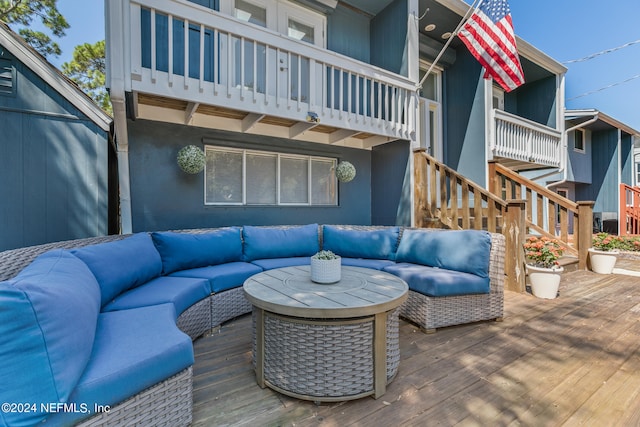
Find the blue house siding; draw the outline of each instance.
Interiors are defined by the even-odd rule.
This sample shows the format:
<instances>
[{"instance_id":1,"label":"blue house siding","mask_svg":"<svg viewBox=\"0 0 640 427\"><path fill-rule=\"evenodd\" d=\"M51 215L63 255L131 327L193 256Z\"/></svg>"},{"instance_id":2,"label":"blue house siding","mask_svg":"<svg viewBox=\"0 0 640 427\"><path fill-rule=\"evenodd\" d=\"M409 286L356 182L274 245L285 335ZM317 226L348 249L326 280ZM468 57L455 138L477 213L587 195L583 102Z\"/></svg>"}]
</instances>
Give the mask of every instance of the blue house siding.
<instances>
[{"instance_id":1,"label":"blue house siding","mask_svg":"<svg viewBox=\"0 0 640 427\"><path fill-rule=\"evenodd\" d=\"M109 151L108 134L89 119L32 71L0 46L0 57L10 60L15 74L14 86L15 92L9 96L0 95L0 198L3 202L0 206L0 251L19 247L63 240L108 234L109 228L109 170L108 163Z\"/></svg>"},{"instance_id":2,"label":"blue house siding","mask_svg":"<svg viewBox=\"0 0 640 427\"><path fill-rule=\"evenodd\" d=\"M375 65L390 71L406 76L408 71L408 65L404 56L407 32L407 19L408 9L407 0L396 0L374 17L371 23L371 64Z\"/></svg>"},{"instance_id":3,"label":"blue house siding","mask_svg":"<svg viewBox=\"0 0 640 427\"><path fill-rule=\"evenodd\" d=\"M631 135L623 133L621 137L621 173L620 182L628 185L633 186L633 139Z\"/></svg>"},{"instance_id":4,"label":"blue house siding","mask_svg":"<svg viewBox=\"0 0 640 427\"><path fill-rule=\"evenodd\" d=\"M592 144L590 138L585 138L584 145L584 152L576 151L575 148L575 132L569 132L568 135L567 145L568 155L568 172L567 179L575 182L589 184L592 182Z\"/></svg>"},{"instance_id":5,"label":"blue house siding","mask_svg":"<svg viewBox=\"0 0 640 427\"><path fill-rule=\"evenodd\" d=\"M552 76L528 83L510 94L505 94L505 109L519 116L556 129L557 120L556 103L556 77ZM510 109L510 103L515 104L516 110ZM517 101L507 101L512 97L516 97Z\"/></svg>"},{"instance_id":6,"label":"blue house siding","mask_svg":"<svg viewBox=\"0 0 640 427\"><path fill-rule=\"evenodd\" d=\"M396 225L411 226L411 184L410 143L406 141L398 141L373 147L371 165L372 173L371 186L372 208L372 225Z\"/></svg>"},{"instance_id":7,"label":"blue house siding","mask_svg":"<svg viewBox=\"0 0 640 427\"><path fill-rule=\"evenodd\" d=\"M581 185L576 187L576 194L577 200L591 200L595 201L594 212L611 213L617 213L618 207L618 129L601 131L593 131L591 137L592 159L592 181L590 185L586 186Z\"/></svg>"},{"instance_id":8,"label":"blue house siding","mask_svg":"<svg viewBox=\"0 0 640 427\"><path fill-rule=\"evenodd\" d=\"M485 123L484 84L480 65L467 51L458 50L456 63L446 70L444 74L444 121L445 127L444 162L469 179L483 186L486 180L485 175Z\"/></svg>"},{"instance_id":9,"label":"blue house siding","mask_svg":"<svg viewBox=\"0 0 640 427\"><path fill-rule=\"evenodd\" d=\"M128 121L129 137L129 150L133 231L160 230L252 224L261 225L321 223L371 224L371 151L280 139L257 135L244 134L142 120ZM326 207L294 206L213 206L204 204L204 174L189 175L181 171L176 164L176 155L181 147L191 144L203 147L203 141L212 145L331 157L351 162L357 169L356 179L348 183L340 183L338 189L339 205Z\"/></svg>"},{"instance_id":10,"label":"blue house siding","mask_svg":"<svg viewBox=\"0 0 640 427\"><path fill-rule=\"evenodd\" d=\"M370 19L366 16L351 9L345 7L339 3L334 12L327 17L327 48L333 51L370 64Z\"/></svg>"}]
</instances>

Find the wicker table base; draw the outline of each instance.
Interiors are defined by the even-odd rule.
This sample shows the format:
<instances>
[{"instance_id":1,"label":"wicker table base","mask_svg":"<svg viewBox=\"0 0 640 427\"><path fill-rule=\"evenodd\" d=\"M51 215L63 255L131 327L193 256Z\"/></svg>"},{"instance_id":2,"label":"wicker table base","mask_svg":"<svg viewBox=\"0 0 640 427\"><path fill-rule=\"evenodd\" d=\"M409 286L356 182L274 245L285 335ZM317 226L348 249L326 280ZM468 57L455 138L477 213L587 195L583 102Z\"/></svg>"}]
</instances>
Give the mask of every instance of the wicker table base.
<instances>
[{"instance_id":1,"label":"wicker table base","mask_svg":"<svg viewBox=\"0 0 640 427\"><path fill-rule=\"evenodd\" d=\"M254 338L253 355L257 381L261 387L268 387L292 397L320 402L349 400L369 396L378 398L385 393L387 384L396 376L400 359L398 322L399 306L406 298L406 284L385 273L376 272L353 268L343 268L343 274L348 279L339 286L328 288L310 283L304 283L293 269L283 269L282 275L278 272L256 276L245 283L245 290L254 304L253 311ZM294 280L292 295L301 300L313 301L314 295L333 300L350 299L355 307L342 306L331 314L331 308L296 307L289 310L283 305L266 303L255 296L281 301L277 293L287 291L282 287L291 286ZM390 294L384 297L376 296L381 302L360 306L356 301L358 292L370 299L375 289L383 289ZM303 316L307 312L316 316ZM344 291L347 296L337 296ZM259 289L263 285L270 290ZM293 278L284 274L293 274Z\"/></svg>"}]
</instances>

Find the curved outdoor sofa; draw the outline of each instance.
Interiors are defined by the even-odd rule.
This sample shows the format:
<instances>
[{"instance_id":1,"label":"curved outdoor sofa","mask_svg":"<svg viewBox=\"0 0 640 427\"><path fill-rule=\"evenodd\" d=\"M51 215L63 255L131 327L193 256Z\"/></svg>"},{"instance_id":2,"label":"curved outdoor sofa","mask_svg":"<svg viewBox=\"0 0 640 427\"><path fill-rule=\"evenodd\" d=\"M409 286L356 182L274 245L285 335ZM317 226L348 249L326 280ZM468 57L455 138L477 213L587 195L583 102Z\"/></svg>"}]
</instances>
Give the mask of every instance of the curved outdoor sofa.
<instances>
[{"instance_id":1,"label":"curved outdoor sofa","mask_svg":"<svg viewBox=\"0 0 640 427\"><path fill-rule=\"evenodd\" d=\"M411 288L400 315L428 330L456 324L503 317L504 236L480 231L439 231L393 227L337 226L311 224L306 226L262 227L251 226L148 233L77 240L0 252L0 295L0 401L10 404L0 412L0 425L105 425L188 425L192 418L192 390L193 340L227 320L252 311L242 291L243 282L256 273L273 268L310 264L310 257L322 248L342 256L342 264L383 270L401 277Z\"/></svg>"}]
</instances>

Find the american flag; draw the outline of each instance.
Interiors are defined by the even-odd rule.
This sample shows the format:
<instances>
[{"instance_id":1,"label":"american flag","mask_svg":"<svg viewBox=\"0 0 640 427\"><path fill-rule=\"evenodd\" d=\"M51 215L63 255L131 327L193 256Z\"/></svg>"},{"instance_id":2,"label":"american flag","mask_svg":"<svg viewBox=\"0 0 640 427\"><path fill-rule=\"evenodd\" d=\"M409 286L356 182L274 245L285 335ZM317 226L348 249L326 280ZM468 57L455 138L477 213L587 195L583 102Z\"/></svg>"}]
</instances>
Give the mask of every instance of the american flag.
<instances>
[{"instance_id":1,"label":"american flag","mask_svg":"<svg viewBox=\"0 0 640 427\"><path fill-rule=\"evenodd\" d=\"M524 77L518 54L510 10L507 0L485 0L466 22L458 35L474 57L485 67L485 78L491 77L508 92L516 88L524 83Z\"/></svg>"}]
</instances>

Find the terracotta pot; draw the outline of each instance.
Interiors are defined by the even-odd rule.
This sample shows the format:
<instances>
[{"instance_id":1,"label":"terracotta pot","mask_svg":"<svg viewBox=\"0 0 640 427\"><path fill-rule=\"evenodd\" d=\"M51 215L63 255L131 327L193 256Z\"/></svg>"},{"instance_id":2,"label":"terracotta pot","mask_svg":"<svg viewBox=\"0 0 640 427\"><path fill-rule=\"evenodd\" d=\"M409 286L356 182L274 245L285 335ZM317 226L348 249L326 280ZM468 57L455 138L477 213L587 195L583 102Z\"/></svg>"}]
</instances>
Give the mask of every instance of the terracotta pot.
<instances>
[{"instance_id":1,"label":"terracotta pot","mask_svg":"<svg viewBox=\"0 0 640 427\"><path fill-rule=\"evenodd\" d=\"M562 267L548 268L537 267L529 265L526 265L526 267L533 295L539 298L548 299L555 299L558 293L559 286L562 272L564 271Z\"/></svg>"},{"instance_id":2,"label":"terracotta pot","mask_svg":"<svg viewBox=\"0 0 640 427\"><path fill-rule=\"evenodd\" d=\"M611 251L604 251L593 248L588 249L591 267L591 270L596 273L603 274L611 274L616 262L619 251L615 250Z\"/></svg>"}]
</instances>

